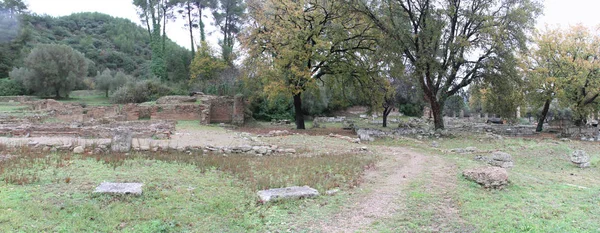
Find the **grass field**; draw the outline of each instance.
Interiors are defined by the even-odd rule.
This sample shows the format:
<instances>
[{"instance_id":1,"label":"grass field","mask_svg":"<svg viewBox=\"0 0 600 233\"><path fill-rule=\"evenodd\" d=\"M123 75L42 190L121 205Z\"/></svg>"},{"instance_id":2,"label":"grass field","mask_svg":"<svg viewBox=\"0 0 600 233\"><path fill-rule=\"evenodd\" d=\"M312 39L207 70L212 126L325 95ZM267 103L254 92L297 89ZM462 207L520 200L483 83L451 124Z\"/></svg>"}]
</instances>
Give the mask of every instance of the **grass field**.
<instances>
[{"instance_id":1,"label":"grass field","mask_svg":"<svg viewBox=\"0 0 600 233\"><path fill-rule=\"evenodd\" d=\"M416 143L412 140L381 140L375 144L411 147L420 152L434 156L440 156L456 166L456 188L447 190L428 189L423 183L427 178L427 174L414 181L409 190L410 194L406 212L381 222L377 229L386 232L394 232L390 229L402 229L402 231L430 231L427 226L446 217L449 222L446 229L436 229L443 232L452 231L496 232L600 232L600 165L600 144L587 142L561 142L557 140L530 138L511 138L489 141L472 136L458 138L435 140L440 144L440 149L431 148L431 141ZM458 154L440 151L447 151L453 148L464 148L472 145L481 150L499 150L512 154L516 166L509 170L509 186L503 190L485 190L478 185L463 178L460 172L465 169L485 165L474 160L475 155L486 155L486 153ZM591 157L593 167L586 169L579 169L569 162L569 154L575 149L585 149ZM458 211L459 220L453 216L442 216L435 214L436 204L445 199L451 199ZM402 222L410 222L408 226Z\"/></svg>"},{"instance_id":2,"label":"grass field","mask_svg":"<svg viewBox=\"0 0 600 233\"><path fill-rule=\"evenodd\" d=\"M365 145L376 153L334 153L344 147L355 147L325 136L298 134L273 139L280 145L296 145L300 154L296 156L250 156L194 154L140 153L109 155L74 155L66 153L52 154L34 152L24 148L10 153L18 156L2 161L2 152L7 148L0 149L0 232L79 232L84 231L107 232L300 232L313 231L311 227L314 222L334 223L336 214L353 206L377 187L361 181L364 170L382 161L403 162L383 158L376 149L398 147L409 148L425 157L437 159L440 164L426 164L422 172L395 191L401 198L389 204L398 207L398 211L376 220L365 229L370 232L600 232L600 143L568 141L544 138L520 138L488 139L475 135L463 135L459 137L419 140L406 138L381 140ZM510 183L504 190L486 190L462 177L462 170L486 165L474 159L478 155L487 155L497 149L513 155L515 167L508 170ZM261 204L256 197L256 190L294 185L308 185L322 192L339 187L341 192L333 196L321 196L317 198ZM144 182L144 194L138 197L97 195L91 192L102 181L115 182ZM569 154L578 149L584 149L592 159L592 167L585 169L576 168L569 160ZM200 126L194 121L180 121L176 127L180 130L226 130L213 126ZM305 156L304 151L322 151L308 146L332 148L330 155ZM476 146L480 152L468 154L451 153L449 149ZM434 140L439 147L431 147ZM334 123L328 129L333 131Z\"/></svg>"},{"instance_id":3,"label":"grass field","mask_svg":"<svg viewBox=\"0 0 600 233\"><path fill-rule=\"evenodd\" d=\"M139 232L179 232L183 231L204 232L258 232L293 229L295 224L311 221L339 205L339 200L343 195L260 205L255 193L259 189L297 185L308 185L322 192L332 188L346 189L357 185L364 168L375 162L374 158L357 155L344 155L308 157L274 157L193 155L179 154L142 154L103 156L79 156L67 154L46 155L22 150L19 157L0 162L0 176L4 182L0 186L0 232L22 231L27 232L111 232L116 231ZM93 194L94 187L103 181L116 182L144 182L144 194L139 197L127 196L110 196Z\"/></svg>"},{"instance_id":4,"label":"grass field","mask_svg":"<svg viewBox=\"0 0 600 233\"><path fill-rule=\"evenodd\" d=\"M86 90L82 90L80 91L75 91L71 92L70 97L69 99L60 100L60 102L71 103L77 103L84 104L88 106L107 106L111 105L110 100L110 98L105 97L104 93L102 91Z\"/></svg>"}]
</instances>

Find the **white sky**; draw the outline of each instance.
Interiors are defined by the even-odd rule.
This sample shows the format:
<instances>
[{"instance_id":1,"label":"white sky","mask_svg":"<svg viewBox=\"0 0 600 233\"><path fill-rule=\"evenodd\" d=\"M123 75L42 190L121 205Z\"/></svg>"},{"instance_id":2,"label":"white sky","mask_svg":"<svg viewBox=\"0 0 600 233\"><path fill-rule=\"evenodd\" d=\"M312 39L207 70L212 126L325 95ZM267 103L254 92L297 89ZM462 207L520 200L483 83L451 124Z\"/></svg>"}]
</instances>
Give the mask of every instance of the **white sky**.
<instances>
[{"instance_id":1,"label":"white sky","mask_svg":"<svg viewBox=\"0 0 600 233\"><path fill-rule=\"evenodd\" d=\"M78 12L91 12L95 11L115 16L129 19L137 23L141 23L131 0L25 0L29 7L30 11L40 14L47 14L53 16L60 16L67 15ZM600 0L545 0L544 5L544 15L538 19L538 28L542 29L547 25L551 27L559 26L563 28L580 23L590 28L600 25L600 14L597 9L600 9ZM170 22L167 27L167 36L188 49L190 45L188 31L183 28L184 22L180 19L177 23ZM211 44L216 47L218 39L220 36L214 27L207 23L207 35ZM195 34L195 38L198 42L199 36Z\"/></svg>"}]
</instances>

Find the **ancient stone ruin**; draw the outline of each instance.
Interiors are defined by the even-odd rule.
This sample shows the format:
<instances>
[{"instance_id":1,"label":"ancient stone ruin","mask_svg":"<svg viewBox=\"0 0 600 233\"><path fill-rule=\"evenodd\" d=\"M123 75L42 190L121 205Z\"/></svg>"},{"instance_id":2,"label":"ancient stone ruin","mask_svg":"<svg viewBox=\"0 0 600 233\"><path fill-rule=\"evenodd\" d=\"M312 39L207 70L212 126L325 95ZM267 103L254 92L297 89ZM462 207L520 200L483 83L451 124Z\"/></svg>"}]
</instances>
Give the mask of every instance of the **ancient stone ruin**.
<instances>
[{"instance_id":1,"label":"ancient stone ruin","mask_svg":"<svg viewBox=\"0 0 600 233\"><path fill-rule=\"evenodd\" d=\"M142 193L142 188L143 184L141 183L115 183L103 182L95 189L94 193L113 194L122 194L141 195Z\"/></svg>"},{"instance_id":2,"label":"ancient stone ruin","mask_svg":"<svg viewBox=\"0 0 600 233\"><path fill-rule=\"evenodd\" d=\"M111 151L114 152L118 152L123 153L128 152L131 150L132 144L132 135L133 135L131 130L121 128L117 128L119 129L114 130L114 134L111 140Z\"/></svg>"},{"instance_id":3,"label":"ancient stone ruin","mask_svg":"<svg viewBox=\"0 0 600 233\"><path fill-rule=\"evenodd\" d=\"M203 95L196 95L192 97L188 96L166 96L157 100L155 104L151 103L104 106L83 106L80 104L73 104L63 103L50 99L27 102L25 102L33 111L38 112L48 118L52 117L64 122L119 121L154 120L199 120L200 124L223 123L239 125L244 124L245 112L245 102L242 96L230 97Z\"/></svg>"},{"instance_id":4,"label":"ancient stone ruin","mask_svg":"<svg viewBox=\"0 0 600 233\"><path fill-rule=\"evenodd\" d=\"M294 186L292 187L280 188L258 191L258 195L261 201L262 202L266 202L279 200L284 199L290 199L309 198L318 196L319 192L315 189L305 186L300 187L298 186Z\"/></svg>"}]
</instances>

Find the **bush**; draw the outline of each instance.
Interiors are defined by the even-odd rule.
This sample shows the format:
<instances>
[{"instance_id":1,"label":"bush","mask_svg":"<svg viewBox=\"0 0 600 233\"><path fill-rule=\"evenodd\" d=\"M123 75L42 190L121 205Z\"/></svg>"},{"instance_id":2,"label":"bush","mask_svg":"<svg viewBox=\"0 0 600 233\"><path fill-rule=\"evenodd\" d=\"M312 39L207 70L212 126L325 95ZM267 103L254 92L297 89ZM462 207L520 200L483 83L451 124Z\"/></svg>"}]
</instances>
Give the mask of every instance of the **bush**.
<instances>
[{"instance_id":1,"label":"bush","mask_svg":"<svg viewBox=\"0 0 600 233\"><path fill-rule=\"evenodd\" d=\"M283 96L272 97L270 101L268 98L255 97L251 102L250 108L253 113L253 117L258 120L270 121L273 119L281 120L284 119L294 119L293 108L293 104L291 98L287 98Z\"/></svg>"},{"instance_id":2,"label":"bush","mask_svg":"<svg viewBox=\"0 0 600 233\"><path fill-rule=\"evenodd\" d=\"M0 96L10 96L23 95L24 93L24 89L22 85L18 82L17 81L6 78L2 79L0 79Z\"/></svg>"},{"instance_id":3,"label":"bush","mask_svg":"<svg viewBox=\"0 0 600 233\"><path fill-rule=\"evenodd\" d=\"M115 91L111 97L111 102L118 104L133 103L141 103L155 100L163 96L170 95L174 93L169 87L157 80L140 80L142 81L131 82L122 87Z\"/></svg>"},{"instance_id":4,"label":"bush","mask_svg":"<svg viewBox=\"0 0 600 233\"><path fill-rule=\"evenodd\" d=\"M421 117L423 114L423 106L422 106L419 104L407 103L409 104L403 104L399 106L399 111L405 115L407 116L416 117Z\"/></svg>"}]
</instances>

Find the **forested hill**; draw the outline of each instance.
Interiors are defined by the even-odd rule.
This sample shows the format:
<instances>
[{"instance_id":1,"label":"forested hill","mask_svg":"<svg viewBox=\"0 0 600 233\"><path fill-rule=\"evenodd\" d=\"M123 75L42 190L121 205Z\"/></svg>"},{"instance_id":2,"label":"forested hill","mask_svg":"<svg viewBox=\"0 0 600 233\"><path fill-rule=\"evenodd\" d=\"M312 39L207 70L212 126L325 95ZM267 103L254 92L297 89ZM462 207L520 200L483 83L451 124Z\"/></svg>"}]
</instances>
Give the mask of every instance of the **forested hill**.
<instances>
[{"instance_id":1,"label":"forested hill","mask_svg":"<svg viewBox=\"0 0 600 233\"><path fill-rule=\"evenodd\" d=\"M89 76L95 76L96 72L109 68L113 70L119 70L137 77L150 76L150 65L151 53L149 35L147 30L127 19L117 18L101 13L77 13L67 16L57 17L34 15L24 15L21 21L22 27L21 34L13 41L11 50L21 47L19 57L13 60L12 67L19 66L20 61L34 45L39 43L48 44L53 43L66 44L83 53L91 62L89 68ZM185 80L189 77L187 67L191 59L191 52L168 39L166 46L166 57L169 79L173 81Z\"/></svg>"}]
</instances>

